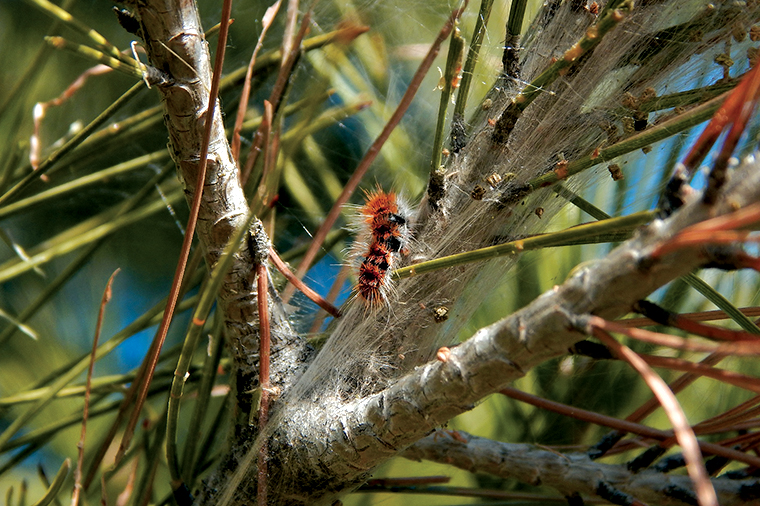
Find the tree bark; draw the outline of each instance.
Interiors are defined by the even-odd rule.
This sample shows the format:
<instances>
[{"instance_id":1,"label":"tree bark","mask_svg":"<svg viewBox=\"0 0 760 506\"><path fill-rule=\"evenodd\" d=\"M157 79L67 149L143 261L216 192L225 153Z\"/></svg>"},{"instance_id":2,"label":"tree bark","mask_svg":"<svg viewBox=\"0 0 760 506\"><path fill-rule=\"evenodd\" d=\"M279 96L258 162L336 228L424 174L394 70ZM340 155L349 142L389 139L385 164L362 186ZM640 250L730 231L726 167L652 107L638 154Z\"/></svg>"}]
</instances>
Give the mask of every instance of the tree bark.
<instances>
[{"instance_id":1,"label":"tree bark","mask_svg":"<svg viewBox=\"0 0 760 506\"><path fill-rule=\"evenodd\" d=\"M156 85L164 105L164 117L169 135L169 148L185 191L188 204L192 202L196 188L197 172L211 84L211 66L208 45L205 40L194 0L130 1L133 13L139 22L151 64L172 78L170 83ZM246 242L236 254L218 295L219 304L225 316L226 334L233 359L236 396L236 427L232 445L240 452L244 443L255 436L255 425L249 426L252 410L254 421L257 416L252 394L259 385L258 370L259 330L256 300L257 296L252 254ZM244 224L249 210L225 134L220 105L214 108L213 126L208 151L206 177L196 231L209 268L213 268L236 229ZM314 350L294 331L276 294L272 292L270 299L270 318L273 360L270 375L272 386L285 390L301 373Z\"/></svg>"},{"instance_id":2,"label":"tree bark","mask_svg":"<svg viewBox=\"0 0 760 506\"><path fill-rule=\"evenodd\" d=\"M669 475L657 470L644 470L637 473L628 470L626 465L614 465L597 462L584 453L557 453L530 445L498 442L464 433L460 431L455 438L436 433L417 442L402 454L407 458L415 460L423 459L450 465L476 473L486 473L506 479L513 478L525 483L551 487L567 498L577 494L590 497L598 496L601 488L614 489L647 504L655 504L664 506L683 505L685 497L694 499L690 479L683 475ZM712 480L721 506L739 506L747 504L752 496L750 491L758 487L758 480L735 480L721 478Z\"/></svg>"}]
</instances>

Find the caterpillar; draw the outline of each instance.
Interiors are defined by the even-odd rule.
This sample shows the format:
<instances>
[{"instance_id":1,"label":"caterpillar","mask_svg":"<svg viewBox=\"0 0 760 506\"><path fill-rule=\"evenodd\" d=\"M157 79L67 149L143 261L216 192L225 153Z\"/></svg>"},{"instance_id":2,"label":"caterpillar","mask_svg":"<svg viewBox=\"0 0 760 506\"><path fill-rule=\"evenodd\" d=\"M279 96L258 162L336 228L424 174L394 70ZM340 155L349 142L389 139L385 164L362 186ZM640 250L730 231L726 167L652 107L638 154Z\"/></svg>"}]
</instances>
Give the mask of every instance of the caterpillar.
<instances>
[{"instance_id":1,"label":"caterpillar","mask_svg":"<svg viewBox=\"0 0 760 506\"><path fill-rule=\"evenodd\" d=\"M359 268L358 281L355 291L369 307L373 307L385 300L390 286L389 273L398 261L401 254L406 254L410 235L408 210L393 191L387 193L378 187L375 191L365 192L366 201L360 212L362 218L363 236L368 239L368 244L358 251L361 261Z\"/></svg>"}]
</instances>

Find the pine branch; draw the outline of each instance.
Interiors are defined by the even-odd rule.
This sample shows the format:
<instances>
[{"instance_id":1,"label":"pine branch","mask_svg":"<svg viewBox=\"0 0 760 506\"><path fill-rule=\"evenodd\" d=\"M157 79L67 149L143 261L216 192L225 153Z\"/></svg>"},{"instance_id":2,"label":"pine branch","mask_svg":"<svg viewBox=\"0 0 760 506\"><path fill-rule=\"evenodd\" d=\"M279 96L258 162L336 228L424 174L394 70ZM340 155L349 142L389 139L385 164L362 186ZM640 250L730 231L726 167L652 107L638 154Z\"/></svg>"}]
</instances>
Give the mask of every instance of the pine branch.
<instances>
[{"instance_id":1,"label":"pine branch","mask_svg":"<svg viewBox=\"0 0 760 506\"><path fill-rule=\"evenodd\" d=\"M184 187L188 202L192 202L202 136L208 102L211 73L209 54L194 0L168 0L164 2L134 2L129 5L140 25L151 64L171 76L175 82L156 86L161 95L165 111L165 122L169 133L171 154ZM258 386L258 319L252 253L246 246L238 251L219 293L219 301L224 312L227 335L230 340L236 371L240 423L241 431L248 427L248 417L252 407L252 393ZM207 174L197 228L198 237L205 251L207 264L213 268L236 229L244 224L249 211L225 134L220 107L216 106L209 149ZM292 380L299 366L310 353L308 346L293 331L280 303L275 298L271 304L272 352L278 359L271 372L272 384L282 389Z\"/></svg>"},{"instance_id":2,"label":"pine branch","mask_svg":"<svg viewBox=\"0 0 760 506\"><path fill-rule=\"evenodd\" d=\"M613 489L649 504L668 505L678 505L691 504L689 498L693 499L692 487L689 478L683 475L671 475L651 470L646 470L635 473L627 469L625 465L604 464L590 459L586 453L561 453L549 451L525 444L506 443L478 437L458 431L455 438L436 433L417 442L403 453L404 457L415 460L427 460L450 465L476 473L488 473L505 479L512 478L531 485L544 485L555 489L566 497L578 494L592 498L600 496L599 490ZM712 482L722 506L744 505L748 499L747 492L760 486L758 479L731 480L727 478L714 478Z\"/></svg>"},{"instance_id":3,"label":"pine branch","mask_svg":"<svg viewBox=\"0 0 760 506\"><path fill-rule=\"evenodd\" d=\"M310 402L286 405L274 438L270 442L271 460L289 463L270 483L271 490L287 490L288 500L298 504L326 504L366 480L371 470L459 414L471 409L476 402L526 374L530 369L551 358L563 355L584 335L574 330L573 315L593 314L613 319L629 312L634 304L664 284L712 261L708 249L687 249L650 261L647 255L685 227L760 200L760 162L749 160L734 176L734 182L714 207L704 205L697 199L666 220L654 222L605 258L580 270L562 285L545 294L523 309L492 325L481 329L460 346L452 349L445 362L432 361L399 380L383 391L347 404L339 411L320 412L320 406ZM248 487L240 487L232 504L244 504Z\"/></svg>"}]
</instances>

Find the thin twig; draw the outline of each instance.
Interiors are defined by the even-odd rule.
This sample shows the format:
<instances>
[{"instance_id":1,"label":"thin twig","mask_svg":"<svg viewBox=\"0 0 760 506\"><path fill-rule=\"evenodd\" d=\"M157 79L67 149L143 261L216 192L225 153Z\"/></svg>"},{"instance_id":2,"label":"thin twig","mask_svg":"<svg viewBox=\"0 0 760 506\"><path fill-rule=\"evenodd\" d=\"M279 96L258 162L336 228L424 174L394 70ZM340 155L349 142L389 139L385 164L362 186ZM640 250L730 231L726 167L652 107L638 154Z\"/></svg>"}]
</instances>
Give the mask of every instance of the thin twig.
<instances>
[{"instance_id":1,"label":"thin twig","mask_svg":"<svg viewBox=\"0 0 760 506\"><path fill-rule=\"evenodd\" d=\"M337 318L341 316L340 310L313 290L301 280L296 277L285 263L281 259L274 249L270 248L269 257L273 264L286 278L290 282L307 297L332 316Z\"/></svg>"},{"instance_id":2,"label":"thin twig","mask_svg":"<svg viewBox=\"0 0 760 506\"><path fill-rule=\"evenodd\" d=\"M576 243L585 239L612 232L642 225L652 220L655 216L655 212L641 212L627 216L602 220L573 227L561 231L543 234L527 238L456 254L442 257L397 269L393 273L396 278L400 279L458 265L519 253L525 251Z\"/></svg>"},{"instance_id":3,"label":"thin twig","mask_svg":"<svg viewBox=\"0 0 760 506\"><path fill-rule=\"evenodd\" d=\"M266 265L262 263L257 266L257 285L258 299L257 297L260 329L260 385L261 389L260 406L258 416L259 433L263 434L268 420L269 400L271 387L269 371L270 359L270 334L268 300L267 294L268 288L268 275ZM257 477L258 475L257 502L259 506L267 506L267 461L268 445L264 440L259 451Z\"/></svg>"},{"instance_id":4,"label":"thin twig","mask_svg":"<svg viewBox=\"0 0 760 506\"><path fill-rule=\"evenodd\" d=\"M704 466L703 459L696 436L675 396L664 381L654 372L640 356L627 347L619 343L606 332L594 326L594 322L601 318L591 317L589 322L593 330L593 334L605 344L612 349L614 353L627 362L639 373L660 402L670 421L687 463L687 471L694 484L698 499L701 506L718 506L717 496Z\"/></svg>"},{"instance_id":5,"label":"thin twig","mask_svg":"<svg viewBox=\"0 0 760 506\"><path fill-rule=\"evenodd\" d=\"M713 340L722 341L760 341L760 337L757 334L743 331L738 331L721 327L700 323L684 316L666 310L649 301L643 300L636 304L634 309L638 312L654 319L658 324L677 328L686 332Z\"/></svg>"},{"instance_id":6,"label":"thin twig","mask_svg":"<svg viewBox=\"0 0 760 506\"><path fill-rule=\"evenodd\" d=\"M711 310L707 311L684 313L680 313L679 318L686 319L697 322L723 320L731 318L724 310ZM616 323L629 327L641 327L657 325L659 324L646 316L642 318L629 318L617 320ZM749 317L755 317L760 316L760 307L755 306L738 308L741 313Z\"/></svg>"},{"instance_id":7,"label":"thin twig","mask_svg":"<svg viewBox=\"0 0 760 506\"><path fill-rule=\"evenodd\" d=\"M755 203L727 215L711 219L684 229L670 240L662 244L651 253L651 258L657 258L678 249L701 243L725 242L721 233L734 231L754 224L760 221L760 203ZM733 236L730 238L735 241L741 238L746 240L746 236Z\"/></svg>"},{"instance_id":8,"label":"thin twig","mask_svg":"<svg viewBox=\"0 0 760 506\"><path fill-rule=\"evenodd\" d=\"M112 285L115 277L121 269L116 269L109 278L101 300L92 347L89 366L87 372L85 387L83 414L81 428L80 439L77 445L78 451L78 458L74 476L75 483L71 503L72 506L77 506L82 488L82 470L84 462L84 452L86 433L86 427L89 413L92 378L93 370L105 312L105 308L112 296Z\"/></svg>"},{"instance_id":9,"label":"thin twig","mask_svg":"<svg viewBox=\"0 0 760 506\"><path fill-rule=\"evenodd\" d=\"M70 152L79 145L98 128L102 125L110 118L124 105L132 98L138 94L145 87L141 81L134 85L90 123L42 162L40 164L37 169L28 174L0 197L0 206L7 204L14 196L43 174L52 168L62 157Z\"/></svg>"},{"instance_id":10,"label":"thin twig","mask_svg":"<svg viewBox=\"0 0 760 506\"><path fill-rule=\"evenodd\" d=\"M331 286L325 299L328 303L332 304L336 301L338 296L341 292L352 271L352 266L346 263L340 270L338 274L335 278ZM316 316L309 331L310 334L316 334L322 327L325 317L324 313L318 313Z\"/></svg>"},{"instance_id":11,"label":"thin twig","mask_svg":"<svg viewBox=\"0 0 760 506\"><path fill-rule=\"evenodd\" d=\"M600 328L609 332L619 333L643 342L689 351L717 353L724 355L755 355L760 353L760 342L755 334L749 334L739 331L734 331L749 338L747 339L739 339L723 344L716 344L701 342L672 335L660 333L638 328L633 328L608 320L600 320L595 323Z\"/></svg>"},{"instance_id":12,"label":"thin twig","mask_svg":"<svg viewBox=\"0 0 760 506\"><path fill-rule=\"evenodd\" d=\"M137 480L137 475L140 468L141 458L135 458L131 469L128 475L127 481L122 490L117 497L115 502L116 506L125 506L129 503L135 488L135 484ZM105 472L102 476L102 494L105 494L107 489L105 481L106 481L106 476ZM106 505L108 504L107 500L102 500L101 503Z\"/></svg>"},{"instance_id":13,"label":"thin twig","mask_svg":"<svg viewBox=\"0 0 760 506\"><path fill-rule=\"evenodd\" d=\"M597 47L607 33L623 21L633 8L633 1L628 0L620 3L619 8L611 9L600 16L596 24L589 28L581 39L568 49L561 58L557 60L521 91L508 105L497 120L492 133L492 143L497 144L505 144L523 111L551 84L559 77L567 73L570 68L577 60Z\"/></svg>"},{"instance_id":14,"label":"thin twig","mask_svg":"<svg viewBox=\"0 0 760 506\"><path fill-rule=\"evenodd\" d=\"M500 390L502 394L532 405L591 423L628 432L659 441L665 441L674 436L672 432L659 430L643 425L622 420L590 411L556 402L526 393L511 387ZM702 441L698 441L699 447L706 453L721 456L754 466L760 467L760 458L733 449Z\"/></svg>"},{"instance_id":15,"label":"thin twig","mask_svg":"<svg viewBox=\"0 0 760 506\"><path fill-rule=\"evenodd\" d=\"M282 57L280 69L268 100L272 104L278 118L283 95L296 62L300 54L301 45L310 25L311 13L309 10L303 17L300 29L295 38L284 36L282 47ZM261 125L256 133L240 175L240 179L243 185L247 183L262 147L263 139ZM288 13L291 22L296 21L293 17L297 12L297 2L295 8L291 2Z\"/></svg>"},{"instance_id":16,"label":"thin twig","mask_svg":"<svg viewBox=\"0 0 760 506\"><path fill-rule=\"evenodd\" d=\"M698 375L715 379L719 381L739 387L756 393L760 393L760 380L752 377L731 371L715 368L709 365L701 364L681 359L669 357L662 357L640 354L641 358L649 365L653 367L659 367L686 372L690 372Z\"/></svg>"},{"instance_id":17,"label":"thin twig","mask_svg":"<svg viewBox=\"0 0 760 506\"><path fill-rule=\"evenodd\" d=\"M625 420L637 423L647 417L660 405L656 397L652 397L627 417ZM669 389L676 394L697 380L700 376L690 373L682 375L670 384ZM724 354L712 353L699 362L703 365L715 365L721 361L724 356Z\"/></svg>"},{"instance_id":18,"label":"thin twig","mask_svg":"<svg viewBox=\"0 0 760 506\"><path fill-rule=\"evenodd\" d=\"M109 431L103 439L90 465L84 484L85 491L89 488L100 468L100 464L109 448L110 444L124 419L136 389L131 388L125 393L125 397L120 403L116 419L111 425ZM166 303L165 299L155 305L149 310L102 345L98 351L98 356L101 357L112 351L127 338L138 332L158 323L162 308ZM67 375L71 375L72 379L86 368L86 363L83 364L83 360L77 360L62 369ZM198 297L194 296L182 302L179 306L180 311L193 307L197 303ZM196 283L203 274L196 273ZM139 369L134 377L137 378L140 373ZM135 384L134 380L130 383Z\"/></svg>"},{"instance_id":19,"label":"thin twig","mask_svg":"<svg viewBox=\"0 0 760 506\"><path fill-rule=\"evenodd\" d=\"M462 62L465 40L461 37L459 28L455 26L451 36L445 69L442 78L442 83L438 85L441 89L441 95L439 101L439 106L433 141L433 149L431 158L430 173L430 177L435 178L441 164L445 125L448 110L452 95L459 86L462 73Z\"/></svg>"},{"instance_id":20,"label":"thin twig","mask_svg":"<svg viewBox=\"0 0 760 506\"><path fill-rule=\"evenodd\" d=\"M267 9L262 19L262 31L258 39L247 68L240 99L238 105L238 109L233 130L231 146L232 155L239 168L240 164L239 156L240 150L240 134L248 105L250 94L252 77L257 55L263 44L264 39L280 7L282 0L278 0Z\"/></svg>"},{"instance_id":21,"label":"thin twig","mask_svg":"<svg viewBox=\"0 0 760 506\"><path fill-rule=\"evenodd\" d=\"M160 352L172 319L181 287L186 265L193 239L204 188L210 138L213 126L219 86L223 65L228 32L232 0L225 0L223 5L218 47L216 52L208 106L197 172L195 192L185 233L182 248L162 321L144 363L146 366L144 371L145 377L142 381L135 381L134 385L140 385L140 390L134 404L134 410L125 430L115 461L120 461L123 457L136 427L142 406L145 400Z\"/></svg>"},{"instance_id":22,"label":"thin twig","mask_svg":"<svg viewBox=\"0 0 760 506\"><path fill-rule=\"evenodd\" d=\"M198 393L188 431L188 437L183 449L184 450L181 469L181 473L191 486L195 479L194 469L196 465L197 448L201 442L202 428L218 369L224 343L223 328L223 319L220 312L217 312L215 326L210 338L212 350L205 359L201 374L201 382L198 388Z\"/></svg>"}]
</instances>

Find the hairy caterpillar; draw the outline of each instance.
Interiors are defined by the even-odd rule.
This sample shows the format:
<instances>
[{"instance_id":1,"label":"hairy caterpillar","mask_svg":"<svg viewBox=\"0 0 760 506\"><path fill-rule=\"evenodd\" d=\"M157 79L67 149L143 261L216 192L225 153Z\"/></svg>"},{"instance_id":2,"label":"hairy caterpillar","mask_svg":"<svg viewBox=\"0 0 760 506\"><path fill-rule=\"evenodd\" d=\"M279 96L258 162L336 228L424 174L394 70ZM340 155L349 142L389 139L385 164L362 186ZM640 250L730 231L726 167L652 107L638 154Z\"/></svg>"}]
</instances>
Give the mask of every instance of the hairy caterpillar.
<instances>
[{"instance_id":1,"label":"hairy caterpillar","mask_svg":"<svg viewBox=\"0 0 760 506\"><path fill-rule=\"evenodd\" d=\"M398 261L400 255L406 253L410 235L408 210L393 191L387 193L378 187L375 191L365 192L366 200L365 204L360 210L363 232L360 236L366 238L367 244L359 247L357 255L361 260L355 292L371 307L385 300L390 286L389 273Z\"/></svg>"}]
</instances>

